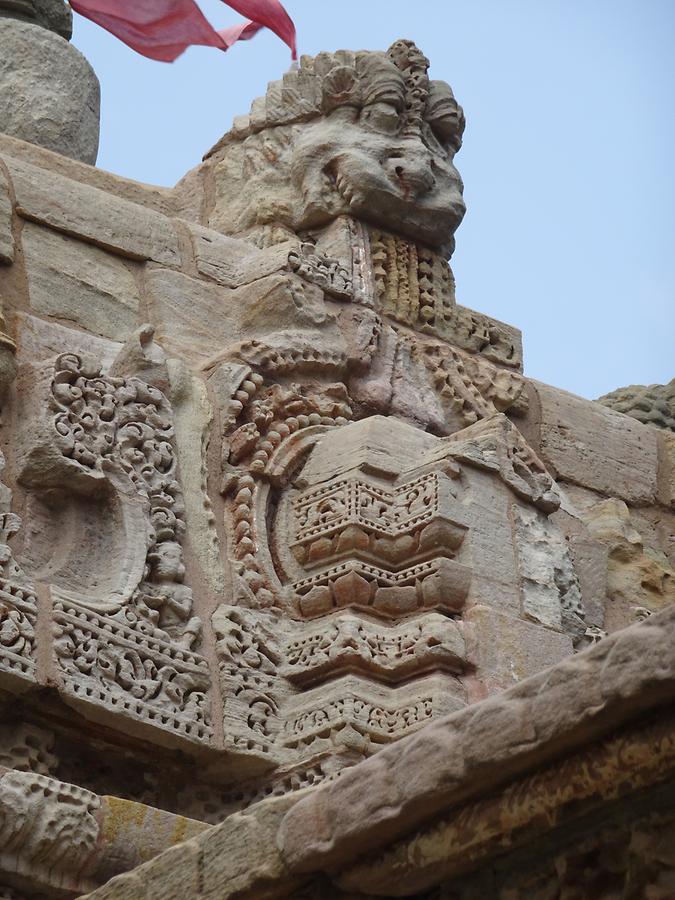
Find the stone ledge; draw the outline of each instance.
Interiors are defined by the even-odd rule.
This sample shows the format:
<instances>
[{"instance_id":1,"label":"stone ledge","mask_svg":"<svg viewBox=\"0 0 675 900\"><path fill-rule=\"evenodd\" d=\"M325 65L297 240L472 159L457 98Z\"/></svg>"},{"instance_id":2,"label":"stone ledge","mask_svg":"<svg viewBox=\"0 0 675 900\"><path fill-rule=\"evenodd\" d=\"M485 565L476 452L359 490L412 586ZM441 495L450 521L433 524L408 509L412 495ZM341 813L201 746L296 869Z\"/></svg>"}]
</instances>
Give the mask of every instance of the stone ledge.
<instances>
[{"instance_id":1,"label":"stone ledge","mask_svg":"<svg viewBox=\"0 0 675 900\"><path fill-rule=\"evenodd\" d=\"M429 834L428 846L442 855L448 841L435 842L435 826L452 830L463 810L480 814L470 852L485 856L501 845L501 822L490 813L507 805L506 823L518 827L541 826L574 810L577 799L603 802L622 792L657 782L673 770L673 716L645 722L644 714L675 699L675 611L673 607L615 635L498 695L450 716L389 747L322 786L258 803L126 874L121 875L90 895L90 900L180 900L186 897L249 900L293 896L300 886L330 872L347 891L330 896L356 897L368 894L409 895L419 873L412 867L409 882L379 884L378 877L392 871L387 862L409 861L409 842L400 838ZM525 776L538 787L539 807L509 802L509 797L522 798L521 777ZM384 862L384 869L372 868L372 860ZM370 861L361 870L359 863L367 853ZM574 785L564 780L571 771ZM623 784L616 772L627 774ZM566 787L559 789L560 772Z\"/></svg>"},{"instance_id":2,"label":"stone ledge","mask_svg":"<svg viewBox=\"0 0 675 900\"><path fill-rule=\"evenodd\" d=\"M0 879L17 877L31 889L61 892L71 896L92 890L119 874L135 868L171 847L184 842L210 828L207 824L129 800L108 796L99 796L87 790L45 775L0 767Z\"/></svg>"},{"instance_id":3,"label":"stone ledge","mask_svg":"<svg viewBox=\"0 0 675 900\"><path fill-rule=\"evenodd\" d=\"M662 710L653 721L622 730L609 737L508 784L504 789L465 804L375 854L340 872L337 882L345 890L356 890L377 896L415 896L442 883L473 874L522 848L530 849L537 840L544 838L564 843L561 832L583 833L591 820L599 827L615 819L619 810L645 804L654 811L657 796L664 800L675 792L675 714L670 709L664 717Z\"/></svg>"},{"instance_id":4,"label":"stone ledge","mask_svg":"<svg viewBox=\"0 0 675 900\"><path fill-rule=\"evenodd\" d=\"M511 779L605 735L640 714L675 700L675 608L669 608L640 624L614 634L584 652L534 676L498 695L450 716L385 749L299 801L284 818L279 837L281 853L290 871L304 873L338 869L352 864L366 851L374 851L409 833L452 806L484 794Z\"/></svg>"}]
</instances>

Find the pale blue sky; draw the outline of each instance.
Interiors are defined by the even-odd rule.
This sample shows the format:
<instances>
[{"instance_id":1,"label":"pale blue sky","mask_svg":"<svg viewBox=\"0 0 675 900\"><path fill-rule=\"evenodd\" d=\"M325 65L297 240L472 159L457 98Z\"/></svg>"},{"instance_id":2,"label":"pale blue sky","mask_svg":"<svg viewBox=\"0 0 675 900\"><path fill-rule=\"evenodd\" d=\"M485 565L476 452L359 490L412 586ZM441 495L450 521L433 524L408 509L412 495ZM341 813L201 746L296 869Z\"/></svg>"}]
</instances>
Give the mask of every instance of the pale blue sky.
<instances>
[{"instance_id":1,"label":"pale blue sky","mask_svg":"<svg viewBox=\"0 0 675 900\"><path fill-rule=\"evenodd\" d=\"M664 382L675 373L675 0L290 0L284 3L297 24L300 53L340 49L384 49L399 36L413 38L432 61L431 76L449 81L465 111L468 123L463 148L455 161L464 179L468 213L458 232L454 266L459 302L522 328L527 375L590 398L626 384ZM289 66L289 50L268 31L226 53L194 47L171 66L146 60L76 14L74 41L94 66L102 83L101 167L141 181L167 185L175 183L229 127L233 116L249 110L250 102ZM217 0L199 0L202 8L217 27L235 23L237 15Z\"/></svg>"}]
</instances>

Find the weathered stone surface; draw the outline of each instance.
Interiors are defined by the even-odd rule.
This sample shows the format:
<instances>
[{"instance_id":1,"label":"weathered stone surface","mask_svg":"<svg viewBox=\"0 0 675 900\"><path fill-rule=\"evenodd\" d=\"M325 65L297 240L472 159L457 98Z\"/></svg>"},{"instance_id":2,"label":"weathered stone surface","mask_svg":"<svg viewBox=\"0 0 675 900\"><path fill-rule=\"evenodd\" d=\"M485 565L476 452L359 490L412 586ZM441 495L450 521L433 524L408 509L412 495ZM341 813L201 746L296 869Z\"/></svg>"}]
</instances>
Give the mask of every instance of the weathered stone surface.
<instances>
[{"instance_id":1,"label":"weathered stone surface","mask_svg":"<svg viewBox=\"0 0 675 900\"><path fill-rule=\"evenodd\" d=\"M614 883L626 862L625 854L632 850L626 887L659 870L654 864L660 857L667 873L673 850L664 852L673 831L667 829L661 841L645 842L646 833L637 825L627 847L622 846L621 864L609 848L616 848L619 827L626 828L626 813L633 801L638 808L633 815L637 819L645 804L629 794L644 795L649 787L651 806L664 789L662 782L675 766L675 721L672 714L657 722L626 730L595 745L572 754L529 777L520 778L490 796L452 810L436 823L421 828L410 838L400 840L378 856L364 859L338 876L339 885L381 896L419 896L422 892L468 872L473 873L495 866L501 870L493 881L495 893L488 888L467 896L503 898L505 882L528 882L529 867L518 866L521 877L506 876L504 854L520 847L530 852L540 842L549 848L557 843L549 833L554 829L586 835L575 819L594 810L597 825L607 823L612 834L601 857L593 859L593 837L572 850L559 846L558 871L549 877L550 894L532 884L533 894L508 893L507 897L554 896L555 885L561 881L565 887L592 888L576 896L593 897L592 886L606 880ZM615 801L619 784L621 796L630 795L621 805L623 816L602 815L602 807ZM575 854L587 851L583 864L575 861ZM668 895L650 891L645 895L664 898ZM646 871L639 877L641 856ZM541 858L540 848L531 855ZM559 865L566 855L567 866Z\"/></svg>"},{"instance_id":2,"label":"weathered stone surface","mask_svg":"<svg viewBox=\"0 0 675 900\"><path fill-rule=\"evenodd\" d=\"M655 499L658 432L595 403L539 383L534 383L540 400L541 458L555 475L606 495L618 497L630 503L652 503Z\"/></svg>"},{"instance_id":3,"label":"weathered stone surface","mask_svg":"<svg viewBox=\"0 0 675 900\"><path fill-rule=\"evenodd\" d=\"M62 0L4 0L0 10L0 18L12 18L33 23L53 31L60 35L68 41L72 38L72 9Z\"/></svg>"},{"instance_id":4,"label":"weathered stone surface","mask_svg":"<svg viewBox=\"0 0 675 900\"><path fill-rule=\"evenodd\" d=\"M675 837L675 817L668 811L632 810L632 797L618 807L623 817L618 821L597 817L591 830L580 829L574 834L574 821L564 831L572 830L571 839L562 844L551 842L548 834L537 841L537 835L527 848L519 848L470 875L453 879L443 887L443 898L478 897L482 900L528 900L533 897L577 896L592 899L597 893L598 885L611 884L616 896L628 896L637 889L639 896L653 900L670 900L675 882L672 848ZM654 806L659 805L659 788L650 792L649 798Z\"/></svg>"},{"instance_id":5,"label":"weathered stone surface","mask_svg":"<svg viewBox=\"0 0 675 900\"><path fill-rule=\"evenodd\" d=\"M659 498L665 505L670 507L675 510L675 438L666 433L661 439L659 459Z\"/></svg>"},{"instance_id":6,"label":"weathered stone surface","mask_svg":"<svg viewBox=\"0 0 675 900\"><path fill-rule=\"evenodd\" d=\"M36 12L36 20L37 24L54 31L66 40L70 40L72 36L72 25L73 19L72 10L69 5L61 0L33 0Z\"/></svg>"},{"instance_id":7,"label":"weathered stone surface","mask_svg":"<svg viewBox=\"0 0 675 900\"><path fill-rule=\"evenodd\" d=\"M9 170L16 195L17 211L23 216L134 259L149 259L168 265L180 265L180 255L176 233L171 221L155 211L129 202L100 189L61 176L6 156L5 162Z\"/></svg>"},{"instance_id":8,"label":"weathered stone surface","mask_svg":"<svg viewBox=\"0 0 675 900\"><path fill-rule=\"evenodd\" d=\"M504 690L546 668L561 661L571 654L573 649L571 636L560 632L541 628L534 624L485 606L475 606L466 611L465 618L465 633L469 658L480 669L483 686L478 694L470 698L474 701L489 693Z\"/></svg>"},{"instance_id":9,"label":"weathered stone surface","mask_svg":"<svg viewBox=\"0 0 675 900\"><path fill-rule=\"evenodd\" d=\"M202 851L202 881L201 896L206 900L228 900L235 897L248 898L282 896L290 889L302 883L302 879L290 875L276 844L276 835L284 815L305 792L300 792L294 796L270 799L247 811L230 817L221 825L208 832L198 841Z\"/></svg>"},{"instance_id":10,"label":"weathered stone surface","mask_svg":"<svg viewBox=\"0 0 675 900\"><path fill-rule=\"evenodd\" d=\"M245 812L232 815L220 825L210 828L202 834L166 852L156 859L125 875L121 876L86 897L92 900L127 898L154 900L183 900L190 898L205 900L270 900L277 897L286 897L306 880L289 873L276 846L276 836L281 821L288 810L305 792L300 792L293 797L267 799Z\"/></svg>"},{"instance_id":11,"label":"weathered stone surface","mask_svg":"<svg viewBox=\"0 0 675 900\"><path fill-rule=\"evenodd\" d=\"M288 270L288 254L299 245L299 241L293 240L276 245L264 251L259 250L244 241L228 237L218 232L191 223L187 223L191 233L197 269L199 273L226 287L236 288L279 271Z\"/></svg>"},{"instance_id":12,"label":"weathered stone surface","mask_svg":"<svg viewBox=\"0 0 675 900\"><path fill-rule=\"evenodd\" d=\"M223 593L225 585L219 538L215 524L215 516L208 490L207 458L213 412L204 382L191 374L185 365L176 360L169 360L167 364L174 415L178 459L183 477L187 526L191 549L198 557L210 590L219 596Z\"/></svg>"},{"instance_id":13,"label":"weathered stone surface","mask_svg":"<svg viewBox=\"0 0 675 900\"><path fill-rule=\"evenodd\" d=\"M632 385L618 389L599 398L599 402L610 408L630 416L645 424L653 425L666 430L675 431L675 378L666 384L642 385Z\"/></svg>"},{"instance_id":14,"label":"weathered stone surface","mask_svg":"<svg viewBox=\"0 0 675 900\"><path fill-rule=\"evenodd\" d=\"M123 342L138 325L138 314L140 298L132 265L100 249L33 223L25 223L22 232L22 245L26 262L31 309L36 313L72 322L90 333Z\"/></svg>"},{"instance_id":15,"label":"weathered stone surface","mask_svg":"<svg viewBox=\"0 0 675 900\"><path fill-rule=\"evenodd\" d=\"M600 502L584 514L584 519L592 536L606 544L608 548L607 587L607 600L604 625L607 631L615 631L675 602L675 572L665 554L645 545L642 536L633 525L628 507L620 500L611 499Z\"/></svg>"},{"instance_id":16,"label":"weathered stone surface","mask_svg":"<svg viewBox=\"0 0 675 900\"><path fill-rule=\"evenodd\" d=\"M157 337L166 349L197 366L216 361L224 348L246 338L250 341L266 337L272 346L280 342L277 336L289 327L309 332L311 346L318 351L324 346L338 353L340 337L333 318L325 308L321 291L293 276L280 273L268 276L237 290L231 290L169 270L157 269L148 273L146 287L152 318L158 324ZM286 344L298 343L297 331Z\"/></svg>"},{"instance_id":17,"label":"weathered stone surface","mask_svg":"<svg viewBox=\"0 0 675 900\"><path fill-rule=\"evenodd\" d=\"M56 357L66 346L76 353L89 353L100 361L102 370L107 372L110 366L121 350L122 344L116 341L108 340L31 315L19 314L18 321L17 362L21 365L37 363Z\"/></svg>"},{"instance_id":18,"label":"weathered stone surface","mask_svg":"<svg viewBox=\"0 0 675 900\"><path fill-rule=\"evenodd\" d=\"M582 596L586 619L589 624L602 628L604 623L607 595L608 547L603 541L588 539L583 537L573 536L570 541L570 552L574 561L574 567L577 574Z\"/></svg>"},{"instance_id":19,"label":"weathered stone surface","mask_svg":"<svg viewBox=\"0 0 675 900\"><path fill-rule=\"evenodd\" d=\"M102 884L120 873L129 871L157 856L168 848L187 842L210 828L207 824L129 800L104 795L101 799L99 849L94 868L90 875L91 880L98 884ZM187 862L184 858L180 868L188 872ZM187 890L181 896L185 898L191 896ZM178 881L178 886L185 886L185 882Z\"/></svg>"},{"instance_id":20,"label":"weathered stone surface","mask_svg":"<svg viewBox=\"0 0 675 900\"><path fill-rule=\"evenodd\" d=\"M123 897L271 897L292 894L315 900L342 897L324 866L343 864L460 803L489 804L475 827L490 845L494 790L673 698L672 613L655 611L669 602L675 520L664 507L670 496L669 434L523 378L518 331L458 305L448 258L463 209L454 161L464 120L448 87L427 79L427 61L412 43L400 40L386 54L343 51L302 60L174 191L135 184L22 140L0 135L0 161L18 216L0 218L17 236L16 263L0 270L7 328L18 341L19 378L6 366L2 442L9 460L0 489L0 713L12 727L0 736L0 759L31 776L76 783L97 803L97 856L77 870L79 892L133 865L141 868L117 882ZM316 802L306 793L299 821L288 815L287 860L320 873L310 884L290 873L278 847L278 823L301 790L324 782ZM648 618L641 631L602 637L636 618ZM141 862L184 838L179 847L146 870ZM201 834L184 816L225 823ZM44 892L37 862L30 892ZM28 846L44 822L27 825ZM14 353L11 339L0 336L5 355ZM562 797L551 781L546 803Z\"/></svg>"},{"instance_id":21,"label":"weathered stone surface","mask_svg":"<svg viewBox=\"0 0 675 900\"><path fill-rule=\"evenodd\" d=\"M670 608L638 625L618 632L580 654L566 660L499 695L438 722L384 750L299 802L285 817L280 834L282 854L291 871L300 873L338 867L350 862L368 846L374 850L438 814L444 807L485 791L537 760L538 765L551 758L572 741L596 739L630 718L637 707L645 711L675 699L675 608Z\"/></svg>"},{"instance_id":22,"label":"weathered stone surface","mask_svg":"<svg viewBox=\"0 0 675 900\"><path fill-rule=\"evenodd\" d=\"M170 188L139 183L68 157L9 135L0 133L0 157L4 159L8 157L36 167L44 171L54 173L124 199L132 203L147 207L165 215L173 215L175 203L173 193Z\"/></svg>"},{"instance_id":23,"label":"weathered stone surface","mask_svg":"<svg viewBox=\"0 0 675 900\"><path fill-rule=\"evenodd\" d=\"M95 163L98 149L100 89L97 77L89 64L79 51L60 36L44 28L16 20L3 19L0 34L0 121L3 132L91 164Z\"/></svg>"},{"instance_id":24,"label":"weathered stone surface","mask_svg":"<svg viewBox=\"0 0 675 900\"><path fill-rule=\"evenodd\" d=\"M12 204L9 189L9 185L3 170L0 165L0 264L11 264L14 259L14 241L12 223Z\"/></svg>"}]
</instances>

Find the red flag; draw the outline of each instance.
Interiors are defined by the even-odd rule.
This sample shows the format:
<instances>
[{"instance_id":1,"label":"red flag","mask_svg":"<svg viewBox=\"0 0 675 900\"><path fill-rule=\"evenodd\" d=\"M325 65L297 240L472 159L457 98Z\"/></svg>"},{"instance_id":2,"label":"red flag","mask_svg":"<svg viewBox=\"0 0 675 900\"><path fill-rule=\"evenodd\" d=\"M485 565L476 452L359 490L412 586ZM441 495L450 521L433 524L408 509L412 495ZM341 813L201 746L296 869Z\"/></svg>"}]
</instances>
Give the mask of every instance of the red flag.
<instances>
[{"instance_id":1,"label":"red flag","mask_svg":"<svg viewBox=\"0 0 675 900\"><path fill-rule=\"evenodd\" d=\"M169 62L174 60L190 45L212 46L226 51L235 41L251 39L263 26L269 28L290 47L293 59L297 59L295 26L279 0L223 0L227 5L250 20L217 32L207 20L194 0L70 0L71 7L77 12L93 21L113 34L137 52L152 59Z\"/></svg>"}]
</instances>

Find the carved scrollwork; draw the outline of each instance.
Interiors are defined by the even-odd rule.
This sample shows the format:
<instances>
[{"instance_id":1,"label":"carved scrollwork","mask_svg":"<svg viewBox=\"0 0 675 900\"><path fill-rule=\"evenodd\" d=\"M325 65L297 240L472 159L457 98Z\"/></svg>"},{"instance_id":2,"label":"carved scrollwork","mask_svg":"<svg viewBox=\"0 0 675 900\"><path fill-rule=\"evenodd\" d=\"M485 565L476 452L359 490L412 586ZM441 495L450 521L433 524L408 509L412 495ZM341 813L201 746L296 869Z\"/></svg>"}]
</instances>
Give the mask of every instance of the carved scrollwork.
<instances>
[{"instance_id":1,"label":"carved scrollwork","mask_svg":"<svg viewBox=\"0 0 675 900\"><path fill-rule=\"evenodd\" d=\"M76 698L96 702L113 711L126 712L148 724L163 727L194 740L205 740L210 736L209 713L207 696L210 683L207 661L200 656L161 638L161 632L151 631L147 633L61 600L54 605L55 650L64 684Z\"/></svg>"},{"instance_id":2,"label":"carved scrollwork","mask_svg":"<svg viewBox=\"0 0 675 900\"><path fill-rule=\"evenodd\" d=\"M8 541L19 531L21 521L18 516L10 512L2 512L0 516L0 674L4 673L10 680L14 678L35 680L35 632L37 617L37 597L30 581L15 560ZM4 466L4 457L0 453L0 472Z\"/></svg>"}]
</instances>

